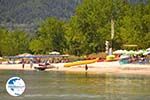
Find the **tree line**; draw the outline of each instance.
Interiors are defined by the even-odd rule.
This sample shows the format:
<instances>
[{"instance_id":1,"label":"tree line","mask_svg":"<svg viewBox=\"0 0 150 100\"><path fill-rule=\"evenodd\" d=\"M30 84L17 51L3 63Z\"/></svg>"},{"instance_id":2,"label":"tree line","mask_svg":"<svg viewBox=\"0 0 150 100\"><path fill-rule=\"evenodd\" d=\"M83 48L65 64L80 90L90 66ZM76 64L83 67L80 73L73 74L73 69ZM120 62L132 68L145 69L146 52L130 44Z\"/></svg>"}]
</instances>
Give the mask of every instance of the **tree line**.
<instances>
[{"instance_id":1,"label":"tree line","mask_svg":"<svg viewBox=\"0 0 150 100\"><path fill-rule=\"evenodd\" d=\"M16 30L10 31L4 28L0 28L0 56L11 55L15 55L21 53L28 52L36 54L45 54L51 51L57 51L62 53L66 53L76 55L83 55L105 51L105 41L113 41L113 48L117 49L121 49L123 44L137 44L138 48L142 48L142 49L150 47L150 0L145 3L141 2L134 4L129 3L124 0L83 0L81 4L77 6L75 13L76 14L66 21L60 20L58 18L52 17L46 19L40 24L34 37L29 37L24 31ZM113 19L115 24L115 34L113 40L111 40L111 19Z\"/></svg>"}]
</instances>

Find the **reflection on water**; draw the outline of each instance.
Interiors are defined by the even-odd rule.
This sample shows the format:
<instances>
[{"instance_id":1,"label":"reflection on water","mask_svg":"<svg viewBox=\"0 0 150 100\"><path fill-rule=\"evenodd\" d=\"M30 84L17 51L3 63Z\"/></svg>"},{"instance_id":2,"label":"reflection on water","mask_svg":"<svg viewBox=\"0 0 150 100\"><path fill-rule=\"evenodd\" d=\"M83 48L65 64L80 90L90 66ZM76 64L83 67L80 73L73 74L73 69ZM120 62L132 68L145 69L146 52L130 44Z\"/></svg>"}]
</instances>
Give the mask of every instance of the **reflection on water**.
<instances>
[{"instance_id":1,"label":"reflection on water","mask_svg":"<svg viewBox=\"0 0 150 100\"><path fill-rule=\"evenodd\" d=\"M81 100L110 100L150 100L150 76L130 75L120 74L122 75L112 75L110 74L96 75L82 74L66 74L63 72L47 72L27 71L0 71L0 100L29 100ZM23 95L19 97L13 97L8 95L5 88L5 85L8 78L12 77L13 76L18 76L20 77L25 81L26 85L26 89Z\"/></svg>"}]
</instances>

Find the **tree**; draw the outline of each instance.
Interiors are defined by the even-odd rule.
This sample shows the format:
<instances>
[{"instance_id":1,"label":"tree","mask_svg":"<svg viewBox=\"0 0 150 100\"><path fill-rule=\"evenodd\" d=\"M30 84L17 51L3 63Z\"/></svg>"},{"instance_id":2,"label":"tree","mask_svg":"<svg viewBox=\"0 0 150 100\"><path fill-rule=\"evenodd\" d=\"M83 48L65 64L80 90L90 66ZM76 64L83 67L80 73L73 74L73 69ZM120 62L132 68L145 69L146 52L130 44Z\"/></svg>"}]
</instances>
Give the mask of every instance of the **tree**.
<instances>
[{"instance_id":1,"label":"tree","mask_svg":"<svg viewBox=\"0 0 150 100\"><path fill-rule=\"evenodd\" d=\"M8 31L4 28L0 28L0 56L4 55L2 54L2 50L3 46L2 47L3 43L4 39L3 41L5 35L7 32Z\"/></svg>"},{"instance_id":2,"label":"tree","mask_svg":"<svg viewBox=\"0 0 150 100\"><path fill-rule=\"evenodd\" d=\"M114 5L113 6L113 2L109 0L83 0L82 4L79 6L77 8L74 16L71 18L69 26L70 26L69 30L70 36L74 36L69 38L73 43L73 39L76 37L80 37L74 41L76 43L70 45L75 48L74 49L75 51L73 52L81 52L78 54L88 54L90 53L104 51L105 49L105 42L106 40L110 40L110 25L112 14L112 12L115 16L113 17L119 16L119 11L121 6L123 2L120 0L114 0ZM113 7L114 6L116 11L114 13L112 9Z\"/></svg>"},{"instance_id":3,"label":"tree","mask_svg":"<svg viewBox=\"0 0 150 100\"><path fill-rule=\"evenodd\" d=\"M6 55L15 55L21 53L27 52L28 51L28 47L29 39L26 33L22 31L17 30L13 31L3 30L2 34L3 33L2 35L1 33L1 39L0 43L1 47L1 55L5 56Z\"/></svg>"},{"instance_id":4,"label":"tree","mask_svg":"<svg viewBox=\"0 0 150 100\"><path fill-rule=\"evenodd\" d=\"M55 18L48 18L44 21L43 21L38 29L38 34L37 38L34 38L37 40L32 40L30 45L30 49L34 52L35 51L38 53L45 53L50 51L54 51L63 52L63 49L65 45L64 31L64 27L63 29L64 22L61 21Z\"/></svg>"},{"instance_id":5,"label":"tree","mask_svg":"<svg viewBox=\"0 0 150 100\"><path fill-rule=\"evenodd\" d=\"M69 22L65 24L65 28L64 26L65 30L66 45L65 49L66 49L65 51L70 54L78 55L82 55L80 54L84 53L85 49L83 49L83 48L86 38L81 32L79 29L78 23L77 21L77 17L75 16L73 16Z\"/></svg>"},{"instance_id":6,"label":"tree","mask_svg":"<svg viewBox=\"0 0 150 100\"><path fill-rule=\"evenodd\" d=\"M44 47L43 42L42 44L42 40L37 39L33 39L33 41L32 39L29 45L29 49L36 54L40 53L44 53L43 49Z\"/></svg>"},{"instance_id":7,"label":"tree","mask_svg":"<svg viewBox=\"0 0 150 100\"><path fill-rule=\"evenodd\" d=\"M147 9L150 9L150 5L149 3L147 4L140 3L135 5L131 4L127 4L123 7L122 11L123 9L122 16L121 14L120 18L117 23L118 23L118 27L119 33L117 34L121 39L121 43L124 44L138 44L138 47L141 48L146 48L150 46L148 43L150 43L148 39L150 30L149 27L150 23L150 19L147 17L150 17L150 10Z\"/></svg>"}]
</instances>

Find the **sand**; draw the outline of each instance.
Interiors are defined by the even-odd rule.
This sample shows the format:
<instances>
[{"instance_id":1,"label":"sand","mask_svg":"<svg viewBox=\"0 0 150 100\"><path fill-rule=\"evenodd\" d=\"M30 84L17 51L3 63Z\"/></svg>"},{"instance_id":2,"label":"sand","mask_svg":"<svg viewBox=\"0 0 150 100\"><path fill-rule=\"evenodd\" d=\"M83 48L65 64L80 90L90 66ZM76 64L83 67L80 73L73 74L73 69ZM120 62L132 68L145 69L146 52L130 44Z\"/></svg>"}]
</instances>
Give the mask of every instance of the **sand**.
<instances>
[{"instance_id":1,"label":"sand","mask_svg":"<svg viewBox=\"0 0 150 100\"><path fill-rule=\"evenodd\" d=\"M114 61L116 62L97 62L92 64L88 64L88 70L85 70L85 65L76 66L68 67L63 67L64 64L63 63L55 64L51 64L56 67L55 68L47 69L45 70L48 71L62 71L68 73L86 73L84 72L91 74L104 74L108 73L115 74L137 74L146 75L150 75L150 64L142 64L144 65L136 64L128 64L120 65L118 61ZM35 70L34 67L30 68L30 64L25 64L25 65L24 69L22 68L22 64L0 64L0 70L30 70ZM36 64L32 65L35 66L39 66Z\"/></svg>"},{"instance_id":2,"label":"sand","mask_svg":"<svg viewBox=\"0 0 150 100\"><path fill-rule=\"evenodd\" d=\"M22 68L22 64L0 64L0 70L30 70L34 70L34 68L30 68L30 65L29 64L25 64L25 68L24 69Z\"/></svg>"}]
</instances>

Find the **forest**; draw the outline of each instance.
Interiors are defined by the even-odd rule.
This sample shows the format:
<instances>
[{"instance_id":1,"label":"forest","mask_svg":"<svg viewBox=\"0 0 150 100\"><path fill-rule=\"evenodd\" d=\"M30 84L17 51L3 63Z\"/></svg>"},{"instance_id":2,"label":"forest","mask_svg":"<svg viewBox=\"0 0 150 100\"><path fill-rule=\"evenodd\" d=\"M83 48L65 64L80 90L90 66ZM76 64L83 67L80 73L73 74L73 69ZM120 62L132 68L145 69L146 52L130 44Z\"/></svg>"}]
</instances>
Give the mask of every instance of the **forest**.
<instances>
[{"instance_id":1,"label":"forest","mask_svg":"<svg viewBox=\"0 0 150 100\"><path fill-rule=\"evenodd\" d=\"M73 14L67 20L63 20L55 16L51 16L44 19L40 22L37 28L35 36L30 36L27 32L17 29L10 30L4 27L0 27L0 56L8 56L16 55L22 53L28 52L34 54L46 54L51 51L56 51L60 52L64 54L79 55L85 55L93 53L104 52L105 50L105 41L114 41L113 42L113 49L121 49L124 44L137 44L139 49L144 49L150 47L150 0L136 3L130 3L125 0L82 0L82 3L78 4ZM114 21L114 36L113 40L111 40L111 22L112 18ZM14 18L13 21L18 20ZM25 23L27 21L24 19Z\"/></svg>"}]
</instances>

